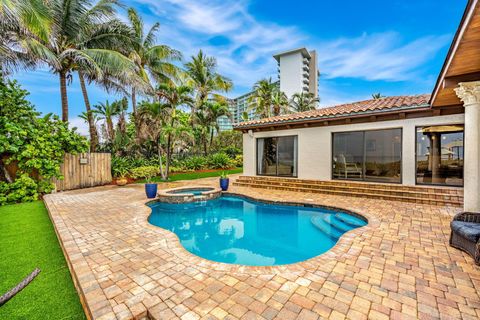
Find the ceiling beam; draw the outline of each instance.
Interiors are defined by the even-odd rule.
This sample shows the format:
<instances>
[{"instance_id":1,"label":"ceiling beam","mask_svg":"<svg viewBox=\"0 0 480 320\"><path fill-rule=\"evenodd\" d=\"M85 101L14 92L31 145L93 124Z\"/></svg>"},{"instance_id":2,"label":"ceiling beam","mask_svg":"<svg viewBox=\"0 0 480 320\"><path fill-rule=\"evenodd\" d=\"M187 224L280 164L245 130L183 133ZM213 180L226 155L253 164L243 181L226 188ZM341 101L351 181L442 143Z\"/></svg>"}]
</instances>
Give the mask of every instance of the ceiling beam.
<instances>
[{"instance_id":1,"label":"ceiling beam","mask_svg":"<svg viewBox=\"0 0 480 320\"><path fill-rule=\"evenodd\" d=\"M476 81L480 80L480 71L476 72L465 74L454 76L446 77L443 82L443 86L442 84L443 89L450 88L457 88L459 83L464 82Z\"/></svg>"}]
</instances>

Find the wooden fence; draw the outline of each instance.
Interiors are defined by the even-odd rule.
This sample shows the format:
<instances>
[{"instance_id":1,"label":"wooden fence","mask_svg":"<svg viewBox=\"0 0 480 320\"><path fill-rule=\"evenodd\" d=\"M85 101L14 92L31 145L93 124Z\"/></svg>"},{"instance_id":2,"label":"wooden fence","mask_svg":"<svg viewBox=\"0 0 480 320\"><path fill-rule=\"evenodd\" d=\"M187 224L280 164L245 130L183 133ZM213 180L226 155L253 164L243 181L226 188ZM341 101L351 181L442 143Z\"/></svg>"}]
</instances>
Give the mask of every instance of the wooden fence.
<instances>
[{"instance_id":1,"label":"wooden fence","mask_svg":"<svg viewBox=\"0 0 480 320\"><path fill-rule=\"evenodd\" d=\"M84 153L76 155L65 154L63 163L61 166L61 172L65 179L55 181L56 187L58 191L92 187L111 183L112 179L111 170L111 153Z\"/></svg>"}]
</instances>

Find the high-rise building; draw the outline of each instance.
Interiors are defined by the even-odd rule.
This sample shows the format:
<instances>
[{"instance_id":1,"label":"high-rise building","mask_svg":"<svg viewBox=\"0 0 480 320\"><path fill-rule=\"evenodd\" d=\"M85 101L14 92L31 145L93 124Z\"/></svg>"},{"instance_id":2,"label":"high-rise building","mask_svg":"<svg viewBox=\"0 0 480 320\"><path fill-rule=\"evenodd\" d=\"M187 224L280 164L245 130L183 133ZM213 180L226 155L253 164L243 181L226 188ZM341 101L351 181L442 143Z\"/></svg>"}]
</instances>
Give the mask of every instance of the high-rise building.
<instances>
[{"instance_id":1,"label":"high-rise building","mask_svg":"<svg viewBox=\"0 0 480 320\"><path fill-rule=\"evenodd\" d=\"M278 83L280 90L284 92L289 99L296 93L311 93L318 98L318 85L319 73L317 65L317 56L315 51L309 51L305 48L300 48L279 53L273 56L276 60L278 64ZM249 108L249 97L253 94L253 90L239 97L229 100L231 116L231 118L224 116L217 119L221 131L231 130L235 124L248 120L252 120L256 118L256 114L254 108Z\"/></svg>"},{"instance_id":2,"label":"high-rise building","mask_svg":"<svg viewBox=\"0 0 480 320\"><path fill-rule=\"evenodd\" d=\"M279 53L272 56L277 60L278 66L278 73L280 84L280 90L286 94L289 99L296 93L312 93L316 97L318 97L318 83L319 73L317 65L317 58L316 51L309 51L305 48L299 48L297 49L291 50Z\"/></svg>"}]
</instances>

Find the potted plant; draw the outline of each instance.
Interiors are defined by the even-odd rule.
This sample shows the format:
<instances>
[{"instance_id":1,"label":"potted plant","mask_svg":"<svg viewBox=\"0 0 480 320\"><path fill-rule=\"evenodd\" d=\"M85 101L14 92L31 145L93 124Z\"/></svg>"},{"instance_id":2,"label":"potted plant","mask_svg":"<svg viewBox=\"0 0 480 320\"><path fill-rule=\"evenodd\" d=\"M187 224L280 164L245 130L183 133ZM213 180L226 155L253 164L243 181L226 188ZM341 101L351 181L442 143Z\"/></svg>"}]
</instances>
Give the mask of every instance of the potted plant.
<instances>
[{"instance_id":1,"label":"potted plant","mask_svg":"<svg viewBox=\"0 0 480 320\"><path fill-rule=\"evenodd\" d=\"M223 191L227 191L229 186L229 179L225 171L223 171L220 177L220 186L222 190Z\"/></svg>"},{"instance_id":2,"label":"potted plant","mask_svg":"<svg viewBox=\"0 0 480 320\"><path fill-rule=\"evenodd\" d=\"M160 172L159 168L155 166L141 166L143 167L138 167L131 170L131 174L133 178L144 178L146 182L145 185L145 191L148 199L149 198L155 198L157 194L157 185L156 183L152 183L152 178L158 175Z\"/></svg>"},{"instance_id":3,"label":"potted plant","mask_svg":"<svg viewBox=\"0 0 480 320\"><path fill-rule=\"evenodd\" d=\"M130 171L126 168L122 167L118 167L112 169L116 184L119 186L123 186L127 184L128 182L127 176L129 172Z\"/></svg>"}]
</instances>

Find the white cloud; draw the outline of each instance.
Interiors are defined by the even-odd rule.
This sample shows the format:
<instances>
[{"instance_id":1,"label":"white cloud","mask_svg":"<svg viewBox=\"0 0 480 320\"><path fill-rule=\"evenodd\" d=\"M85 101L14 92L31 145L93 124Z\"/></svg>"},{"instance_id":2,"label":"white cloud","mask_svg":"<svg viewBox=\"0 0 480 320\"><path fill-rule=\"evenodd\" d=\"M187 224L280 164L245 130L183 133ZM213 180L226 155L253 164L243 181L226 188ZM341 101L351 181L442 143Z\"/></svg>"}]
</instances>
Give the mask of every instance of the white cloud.
<instances>
[{"instance_id":1,"label":"white cloud","mask_svg":"<svg viewBox=\"0 0 480 320\"><path fill-rule=\"evenodd\" d=\"M220 72L233 80L235 85L242 87L242 91L235 90L232 95L240 94L261 78L276 77L276 64L272 57L274 53L302 46L317 50L319 55L319 65L323 79L344 78L352 78L370 81L407 81L424 82L426 76L422 66L427 61L449 42L449 36L425 36L406 43L397 32L388 32L372 34L362 34L357 37L323 41L316 35L302 32L295 26L287 26L259 20L250 13L248 0L135 0L151 9L157 16L148 18L162 22L160 40L184 52L187 59L200 49L217 58ZM225 41L220 44L211 43L211 39L220 35ZM332 85L321 81L319 87ZM325 88L325 92L332 90Z\"/></svg>"},{"instance_id":2,"label":"white cloud","mask_svg":"<svg viewBox=\"0 0 480 320\"><path fill-rule=\"evenodd\" d=\"M422 65L448 43L450 37L446 35L438 36L426 36L407 43L402 44L400 34L392 32L374 34L364 34L356 38L344 38L331 42L321 43L317 46L319 53L319 63L324 76L328 78L350 77L372 81L376 80L395 81L415 80L421 70Z\"/></svg>"},{"instance_id":3,"label":"white cloud","mask_svg":"<svg viewBox=\"0 0 480 320\"><path fill-rule=\"evenodd\" d=\"M77 129L77 133L81 134L80 135L88 137L89 135L89 128L87 123L82 119L78 117L74 117L76 118L70 118L69 121L69 127L71 128L76 127Z\"/></svg>"}]
</instances>

